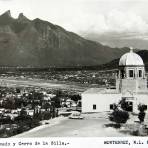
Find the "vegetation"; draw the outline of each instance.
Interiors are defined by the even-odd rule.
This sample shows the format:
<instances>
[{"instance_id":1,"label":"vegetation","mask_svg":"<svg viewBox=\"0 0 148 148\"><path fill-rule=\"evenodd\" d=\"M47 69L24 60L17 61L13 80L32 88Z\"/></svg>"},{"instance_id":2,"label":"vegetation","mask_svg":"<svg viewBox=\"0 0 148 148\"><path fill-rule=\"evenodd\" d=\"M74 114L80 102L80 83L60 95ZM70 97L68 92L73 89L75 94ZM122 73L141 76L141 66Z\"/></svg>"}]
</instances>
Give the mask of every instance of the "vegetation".
<instances>
[{"instance_id":1,"label":"vegetation","mask_svg":"<svg viewBox=\"0 0 148 148\"><path fill-rule=\"evenodd\" d=\"M139 118L140 123L144 122L145 114L145 110L147 110L147 106L143 104L139 104L138 107L139 112L140 111L138 115L138 120Z\"/></svg>"},{"instance_id":2,"label":"vegetation","mask_svg":"<svg viewBox=\"0 0 148 148\"><path fill-rule=\"evenodd\" d=\"M129 118L129 113L128 112L123 110L124 109L119 109L119 105L118 107L119 104L113 104L112 107L113 111L110 115L109 117L110 121L116 122L114 123L121 125L119 124L126 123Z\"/></svg>"},{"instance_id":3,"label":"vegetation","mask_svg":"<svg viewBox=\"0 0 148 148\"><path fill-rule=\"evenodd\" d=\"M129 118L129 116L128 112L120 110L114 110L110 116L109 119L114 122L118 124L125 123L126 123Z\"/></svg>"}]
</instances>

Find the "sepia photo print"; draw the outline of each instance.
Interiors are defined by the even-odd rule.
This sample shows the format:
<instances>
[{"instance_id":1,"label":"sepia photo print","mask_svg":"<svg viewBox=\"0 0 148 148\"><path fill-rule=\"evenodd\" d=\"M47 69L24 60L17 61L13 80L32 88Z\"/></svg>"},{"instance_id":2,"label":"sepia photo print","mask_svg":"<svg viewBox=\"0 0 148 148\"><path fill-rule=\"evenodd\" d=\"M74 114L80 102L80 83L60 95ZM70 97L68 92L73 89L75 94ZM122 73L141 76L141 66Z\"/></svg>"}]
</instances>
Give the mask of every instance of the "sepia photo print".
<instances>
[{"instance_id":1,"label":"sepia photo print","mask_svg":"<svg viewBox=\"0 0 148 148\"><path fill-rule=\"evenodd\" d=\"M148 21L147 12L148 0L0 0L0 138L21 138L56 137L119 137L148 136L148 52Z\"/></svg>"}]
</instances>

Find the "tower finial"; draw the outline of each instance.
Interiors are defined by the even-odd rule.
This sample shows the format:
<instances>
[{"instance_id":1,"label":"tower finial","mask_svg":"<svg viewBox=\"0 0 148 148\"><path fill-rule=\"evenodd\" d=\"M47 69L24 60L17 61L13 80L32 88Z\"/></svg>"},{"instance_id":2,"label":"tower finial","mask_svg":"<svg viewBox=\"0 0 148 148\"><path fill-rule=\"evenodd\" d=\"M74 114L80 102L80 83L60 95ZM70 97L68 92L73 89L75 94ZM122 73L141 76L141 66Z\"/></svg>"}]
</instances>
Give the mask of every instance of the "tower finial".
<instances>
[{"instance_id":1,"label":"tower finial","mask_svg":"<svg viewBox=\"0 0 148 148\"><path fill-rule=\"evenodd\" d=\"M130 48L130 52L133 52L133 47L128 47Z\"/></svg>"}]
</instances>

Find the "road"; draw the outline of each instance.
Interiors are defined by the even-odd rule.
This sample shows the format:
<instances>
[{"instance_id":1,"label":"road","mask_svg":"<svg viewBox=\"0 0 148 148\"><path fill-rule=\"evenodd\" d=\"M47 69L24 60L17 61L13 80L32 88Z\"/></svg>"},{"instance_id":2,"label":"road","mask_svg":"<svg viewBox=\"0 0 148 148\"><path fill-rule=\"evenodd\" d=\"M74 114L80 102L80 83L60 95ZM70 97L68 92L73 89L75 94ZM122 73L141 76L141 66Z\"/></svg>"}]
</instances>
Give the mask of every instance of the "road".
<instances>
[{"instance_id":1,"label":"road","mask_svg":"<svg viewBox=\"0 0 148 148\"><path fill-rule=\"evenodd\" d=\"M107 128L103 125L110 122L106 119L104 115L98 116L97 118L96 114L93 118L92 115L88 115L92 117L90 117L86 116L83 120L74 119L70 119L66 118L55 124L52 125L48 124L50 125L41 126L41 128L30 131L14 136L14 138L20 138L28 137L26 138L37 137L100 137L107 136L111 137L122 136L127 136L124 134L120 133L116 130L112 128Z\"/></svg>"}]
</instances>

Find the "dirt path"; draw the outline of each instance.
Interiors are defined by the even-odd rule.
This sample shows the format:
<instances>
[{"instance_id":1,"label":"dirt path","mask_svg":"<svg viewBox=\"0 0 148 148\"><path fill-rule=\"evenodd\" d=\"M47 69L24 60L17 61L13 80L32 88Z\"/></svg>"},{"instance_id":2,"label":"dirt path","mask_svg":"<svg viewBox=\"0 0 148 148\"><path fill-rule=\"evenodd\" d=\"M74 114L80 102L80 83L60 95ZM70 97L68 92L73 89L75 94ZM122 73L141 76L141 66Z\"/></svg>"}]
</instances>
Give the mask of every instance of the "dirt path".
<instances>
[{"instance_id":1,"label":"dirt path","mask_svg":"<svg viewBox=\"0 0 148 148\"><path fill-rule=\"evenodd\" d=\"M110 122L106 119L104 115L102 114L98 116L94 115L85 115L85 118L82 120L71 119L65 118L64 120L60 120L60 121L52 125L52 123L36 130L23 133L24 134L16 135L15 137L54 137L102 137L107 136L112 137L116 137L120 136L120 137L124 136L128 136L127 135L119 133L118 130L111 128L107 128L103 125Z\"/></svg>"}]
</instances>

